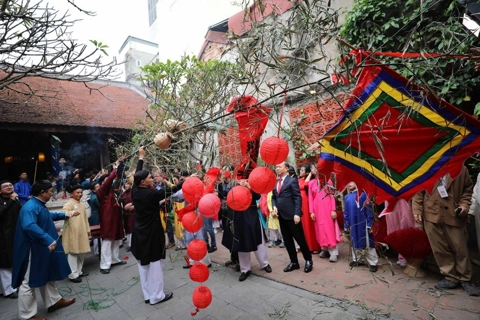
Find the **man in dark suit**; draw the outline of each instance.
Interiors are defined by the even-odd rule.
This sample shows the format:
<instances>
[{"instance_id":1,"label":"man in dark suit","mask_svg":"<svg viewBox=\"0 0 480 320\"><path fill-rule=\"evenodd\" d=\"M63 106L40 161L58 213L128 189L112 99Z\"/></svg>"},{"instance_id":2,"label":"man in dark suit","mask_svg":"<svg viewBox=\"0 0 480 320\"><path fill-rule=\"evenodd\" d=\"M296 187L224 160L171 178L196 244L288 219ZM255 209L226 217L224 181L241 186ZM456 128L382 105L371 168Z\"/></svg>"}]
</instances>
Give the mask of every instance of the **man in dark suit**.
<instances>
[{"instance_id":1,"label":"man in dark suit","mask_svg":"<svg viewBox=\"0 0 480 320\"><path fill-rule=\"evenodd\" d=\"M285 162L276 165L276 172L279 177L275 188L272 195L273 215L279 218L281 232L283 236L285 245L291 261L289 265L284 270L284 272L289 272L300 268L295 247L294 238L300 247L300 249L306 262L304 270L307 273L311 271L313 267L312 256L307 244L305 238L301 222L302 210L302 201L297 178L289 177L289 165Z\"/></svg>"}]
</instances>

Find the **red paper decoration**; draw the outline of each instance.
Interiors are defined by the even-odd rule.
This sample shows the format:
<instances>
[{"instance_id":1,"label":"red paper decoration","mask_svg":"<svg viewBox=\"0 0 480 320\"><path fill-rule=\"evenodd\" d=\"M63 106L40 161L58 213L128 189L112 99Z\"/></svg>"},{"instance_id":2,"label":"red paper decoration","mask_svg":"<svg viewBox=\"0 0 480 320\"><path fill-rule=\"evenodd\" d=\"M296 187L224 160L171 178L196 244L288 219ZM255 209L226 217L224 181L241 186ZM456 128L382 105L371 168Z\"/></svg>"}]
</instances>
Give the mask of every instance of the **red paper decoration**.
<instances>
[{"instance_id":1,"label":"red paper decoration","mask_svg":"<svg viewBox=\"0 0 480 320\"><path fill-rule=\"evenodd\" d=\"M197 215L197 213L193 211L192 211L185 214L182 219L182 223L185 230L189 232L194 233L198 232L202 227L203 223L203 220L200 215Z\"/></svg>"},{"instance_id":2,"label":"red paper decoration","mask_svg":"<svg viewBox=\"0 0 480 320\"><path fill-rule=\"evenodd\" d=\"M250 191L250 190L243 186L236 186L231 189L227 195L227 203L229 207L236 211L243 211L247 209L251 204L252 200L252 195Z\"/></svg>"},{"instance_id":3,"label":"red paper decoration","mask_svg":"<svg viewBox=\"0 0 480 320\"><path fill-rule=\"evenodd\" d=\"M212 193L208 193L210 194L205 194L199 201L198 205L198 209L201 214L207 218L212 218L217 219L221 206L221 202L218 196Z\"/></svg>"},{"instance_id":4,"label":"red paper decoration","mask_svg":"<svg viewBox=\"0 0 480 320\"><path fill-rule=\"evenodd\" d=\"M275 188L276 182L276 176L274 172L270 169L266 167L256 167L250 174L248 180L251 190L259 194L267 194Z\"/></svg>"},{"instance_id":5,"label":"red paper decoration","mask_svg":"<svg viewBox=\"0 0 480 320\"><path fill-rule=\"evenodd\" d=\"M207 246L205 242L205 241L198 239L194 239L188 244L187 249L187 253L189 257L193 260L198 261L202 259L206 256L207 252Z\"/></svg>"},{"instance_id":6,"label":"red paper decoration","mask_svg":"<svg viewBox=\"0 0 480 320\"><path fill-rule=\"evenodd\" d=\"M184 196L185 201L191 204L197 204L199 200L202 196L204 192L204 185L202 181L197 177L188 177L184 182L182 186L183 198Z\"/></svg>"},{"instance_id":7,"label":"red paper decoration","mask_svg":"<svg viewBox=\"0 0 480 320\"><path fill-rule=\"evenodd\" d=\"M191 279L192 280L196 282L204 282L208 280L209 276L209 270L207 266L203 263L202 262L198 262L194 264L193 264L189 270L189 275Z\"/></svg>"},{"instance_id":8,"label":"red paper decoration","mask_svg":"<svg viewBox=\"0 0 480 320\"><path fill-rule=\"evenodd\" d=\"M278 164L282 162L287 158L289 151L289 147L287 142L283 139L273 136L268 138L263 141L260 147L260 153L261 157L265 162L269 164L274 165Z\"/></svg>"},{"instance_id":9,"label":"red paper decoration","mask_svg":"<svg viewBox=\"0 0 480 320\"><path fill-rule=\"evenodd\" d=\"M194 306L196 307L196 312L192 312L191 314L192 316L196 315L199 310L199 309L203 309L208 307L210 304L212 300L212 294L209 288L205 286L199 286L194 290L192 298Z\"/></svg>"},{"instance_id":10,"label":"red paper decoration","mask_svg":"<svg viewBox=\"0 0 480 320\"><path fill-rule=\"evenodd\" d=\"M429 240L425 231L414 228L407 228L405 229L397 230L391 233L384 238L385 243L387 243L408 260L408 258L425 259L431 251L431 248Z\"/></svg>"}]
</instances>

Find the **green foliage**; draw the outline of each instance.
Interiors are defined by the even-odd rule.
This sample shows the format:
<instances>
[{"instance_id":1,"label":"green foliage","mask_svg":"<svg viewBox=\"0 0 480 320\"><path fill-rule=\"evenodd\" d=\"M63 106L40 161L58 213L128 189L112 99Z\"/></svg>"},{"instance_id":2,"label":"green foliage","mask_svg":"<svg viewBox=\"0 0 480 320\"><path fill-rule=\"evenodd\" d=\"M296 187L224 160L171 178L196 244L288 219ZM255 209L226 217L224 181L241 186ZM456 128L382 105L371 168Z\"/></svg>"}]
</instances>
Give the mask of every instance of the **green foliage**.
<instances>
[{"instance_id":1,"label":"green foliage","mask_svg":"<svg viewBox=\"0 0 480 320\"><path fill-rule=\"evenodd\" d=\"M90 40L91 43L95 45L95 47L99 50L104 54L107 56L108 56L108 54L105 49L110 48L107 45L102 43L95 40Z\"/></svg>"},{"instance_id":2,"label":"green foliage","mask_svg":"<svg viewBox=\"0 0 480 320\"><path fill-rule=\"evenodd\" d=\"M163 111L167 118L184 119L191 119L199 122L224 112L217 107L227 105L234 91L232 84L243 73L235 65L229 62L216 60L200 61L195 56L185 56L179 61L156 62L142 68L144 75L142 79L155 96L153 107Z\"/></svg>"},{"instance_id":3,"label":"green foliage","mask_svg":"<svg viewBox=\"0 0 480 320\"><path fill-rule=\"evenodd\" d=\"M213 137L214 133L222 132L223 115L231 97L239 95L234 84L242 78L244 72L232 63L218 60L200 61L195 56L184 56L178 61L156 62L146 66L142 67L143 75L141 79L152 94L152 102L148 109L148 119L139 123L130 142L123 146L124 150L116 151L120 153L133 153L141 145L149 145L158 132L173 131L174 138L170 147L166 151L155 148L149 148L149 161L154 167L161 163L163 167L171 168L178 166L188 169L192 167L194 160L200 160L208 167L212 165L217 156L217 146ZM170 127L171 121L180 121L188 127L183 129Z\"/></svg>"},{"instance_id":4,"label":"green foliage","mask_svg":"<svg viewBox=\"0 0 480 320\"><path fill-rule=\"evenodd\" d=\"M463 8L456 6L454 0L397 1L393 0L357 0L348 14L345 24L341 27L340 36L355 47L360 47L365 50L378 51L437 53L448 55L457 55L468 54L471 47L476 47L480 45L479 40L463 27L460 22L463 14ZM474 92L480 83L480 75L474 70L475 64L468 60L449 58L425 58L415 59L381 58L380 60L386 63L406 77L431 90L436 94L454 104L460 105L465 97Z\"/></svg>"}]
</instances>

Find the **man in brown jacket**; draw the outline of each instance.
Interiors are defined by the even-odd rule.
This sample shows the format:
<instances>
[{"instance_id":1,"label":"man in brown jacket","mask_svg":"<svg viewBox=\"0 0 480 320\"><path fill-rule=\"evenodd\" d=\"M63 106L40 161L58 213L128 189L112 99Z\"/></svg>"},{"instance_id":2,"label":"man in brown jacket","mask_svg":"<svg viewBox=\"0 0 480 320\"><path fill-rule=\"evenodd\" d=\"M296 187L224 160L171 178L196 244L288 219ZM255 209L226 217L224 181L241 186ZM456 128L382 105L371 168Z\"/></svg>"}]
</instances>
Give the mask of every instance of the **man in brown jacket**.
<instances>
[{"instance_id":1,"label":"man in brown jacket","mask_svg":"<svg viewBox=\"0 0 480 320\"><path fill-rule=\"evenodd\" d=\"M442 274L446 277L434 286L439 289L454 289L461 285L470 296L478 296L480 292L471 282L472 270L467 247L467 232L465 227L468 220L467 216L471 203L473 184L467 169L463 167L462 172L454 181L448 173L436 183L431 194L426 191L418 192L413 199L412 206L414 217L417 223L422 223L429 239L433 254Z\"/></svg>"}]
</instances>

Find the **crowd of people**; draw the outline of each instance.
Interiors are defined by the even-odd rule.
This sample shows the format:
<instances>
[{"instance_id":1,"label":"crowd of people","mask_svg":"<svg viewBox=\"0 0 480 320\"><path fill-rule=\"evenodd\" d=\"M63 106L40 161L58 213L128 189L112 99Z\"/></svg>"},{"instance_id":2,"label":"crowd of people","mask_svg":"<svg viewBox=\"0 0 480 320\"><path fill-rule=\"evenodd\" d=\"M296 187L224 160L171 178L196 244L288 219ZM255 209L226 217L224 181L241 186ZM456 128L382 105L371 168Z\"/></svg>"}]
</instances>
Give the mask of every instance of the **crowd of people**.
<instances>
[{"instance_id":1,"label":"crowd of people","mask_svg":"<svg viewBox=\"0 0 480 320\"><path fill-rule=\"evenodd\" d=\"M326 177L313 165L303 165L297 172L289 163L283 162L275 166L277 181L273 190L266 194L258 194L251 190L252 199L249 207L241 212L228 207L227 196L232 187L239 185L251 189L247 179L236 179L234 167L223 167L214 184L214 192L221 200L221 209L217 218L204 218L202 229L194 234L183 229L178 211L188 205L183 198L182 185L192 175L202 179L206 171L202 169L192 173L177 168L171 171L157 169L152 172L144 168L145 148L140 148L138 152L139 159L135 170L126 173L123 159L119 159L111 172L93 172L83 177L77 170L72 173L67 185L70 198L59 212L50 212L46 206L55 191L51 179L41 180L30 185L26 173L22 172L16 185L7 180L0 181L0 293L7 298L18 299L20 319L36 319L37 307L34 288L39 288L46 307L51 312L74 303L75 299L64 299L55 288L55 282L67 278L74 283L80 283L89 273L83 271L84 254L91 251L100 256L99 273L110 274L112 266L127 264L119 256L119 249L123 244L136 258L145 302L152 305L172 299L173 293L164 291L163 269L167 249L182 250L195 238L206 242L209 253L200 261L211 267L209 254L217 250L216 229L223 231L221 243L230 251L230 261L224 263L240 272L239 281L245 281L251 273L251 253L253 252L261 268L268 273L273 272L268 260L268 248L278 246L286 249L290 262L282 271L291 272L301 268L297 253L301 252L304 260L303 271L308 274L313 268L313 254L334 264L339 261L338 244L348 238L351 245L350 268L368 265L370 272L377 272L378 257L372 228L379 212L365 192L358 191L355 183L351 182L343 193L336 189L335 176ZM480 291L471 283L472 273L466 242L465 225L480 207L479 180L475 188L466 169L454 180L447 173L430 194L427 190L416 195L411 202L401 201L387 221L389 231L399 229L398 220L412 221L407 225L424 228L430 241L433 253L444 279L435 284L438 289L453 289L461 286L469 295L478 296ZM91 239L91 226L100 225L101 245ZM406 260L399 254L397 264L405 268ZM53 223L58 220L65 220L59 231ZM185 269L189 268L197 261L186 259Z\"/></svg>"}]
</instances>

